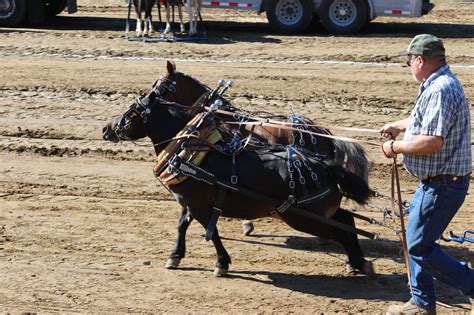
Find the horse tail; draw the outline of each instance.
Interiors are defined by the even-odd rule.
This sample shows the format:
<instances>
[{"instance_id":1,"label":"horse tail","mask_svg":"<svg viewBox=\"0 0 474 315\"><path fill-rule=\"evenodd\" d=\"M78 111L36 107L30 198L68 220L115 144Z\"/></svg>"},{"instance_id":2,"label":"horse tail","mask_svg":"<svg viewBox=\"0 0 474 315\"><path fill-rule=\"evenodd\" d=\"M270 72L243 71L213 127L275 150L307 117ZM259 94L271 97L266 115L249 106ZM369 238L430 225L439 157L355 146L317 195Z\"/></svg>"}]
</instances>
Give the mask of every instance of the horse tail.
<instances>
[{"instance_id":1,"label":"horse tail","mask_svg":"<svg viewBox=\"0 0 474 315\"><path fill-rule=\"evenodd\" d=\"M369 162L366 155L365 150L359 144L351 142L339 140L335 139L333 142L335 149L335 159L334 159L337 164L342 166L345 170L350 172L363 179L366 185L368 185Z\"/></svg>"},{"instance_id":2,"label":"horse tail","mask_svg":"<svg viewBox=\"0 0 474 315\"><path fill-rule=\"evenodd\" d=\"M335 164L329 166L331 172L336 178L336 180L342 194L346 197L355 201L360 204L363 204L367 202L370 196L372 196L372 191L369 187L366 179L349 171L344 168L339 164Z\"/></svg>"}]
</instances>

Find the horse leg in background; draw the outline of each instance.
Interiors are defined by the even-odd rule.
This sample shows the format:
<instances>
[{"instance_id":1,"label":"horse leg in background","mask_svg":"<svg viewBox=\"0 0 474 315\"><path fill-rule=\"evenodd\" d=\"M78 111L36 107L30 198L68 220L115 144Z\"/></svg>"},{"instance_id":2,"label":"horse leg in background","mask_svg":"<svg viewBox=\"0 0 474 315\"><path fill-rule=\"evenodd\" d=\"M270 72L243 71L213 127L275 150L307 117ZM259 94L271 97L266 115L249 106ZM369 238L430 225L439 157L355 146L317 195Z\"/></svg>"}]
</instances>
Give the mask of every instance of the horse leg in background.
<instances>
[{"instance_id":1,"label":"horse leg in background","mask_svg":"<svg viewBox=\"0 0 474 315\"><path fill-rule=\"evenodd\" d=\"M181 2L179 2L177 6L178 10L178 12L180 23L180 31L181 33L185 33L186 32L185 25L183 19L182 6L183 6Z\"/></svg>"},{"instance_id":2,"label":"horse leg in background","mask_svg":"<svg viewBox=\"0 0 474 315\"><path fill-rule=\"evenodd\" d=\"M178 225L178 236L174 247L166 263L165 267L168 269L172 269L178 267L181 259L185 257L186 246L185 243L186 232L193 219L192 215L187 210L184 206L181 211L180 217Z\"/></svg>"},{"instance_id":3,"label":"horse leg in background","mask_svg":"<svg viewBox=\"0 0 474 315\"><path fill-rule=\"evenodd\" d=\"M169 2L169 0L165 0L164 5L165 5L166 15L166 26L164 32L165 34L170 32L171 30L171 23L170 25L171 17L171 6Z\"/></svg>"},{"instance_id":4,"label":"horse leg in background","mask_svg":"<svg viewBox=\"0 0 474 315\"><path fill-rule=\"evenodd\" d=\"M147 36L154 32L153 26L152 23L152 9L154 4L154 0L145 0L145 11L144 30L144 35Z\"/></svg>"},{"instance_id":5,"label":"horse leg in background","mask_svg":"<svg viewBox=\"0 0 474 315\"><path fill-rule=\"evenodd\" d=\"M282 219L290 226L300 231L324 238L333 240L342 245L348 257L348 261L346 267L347 271L352 271L357 270L365 274L370 275L374 274L372 263L364 259L357 237L357 234L342 230L333 226L328 225L315 220L308 219L307 217L295 215L289 211L282 214ZM350 213L339 208L336 212L332 219L336 221L347 225L351 227L355 227L354 217Z\"/></svg>"},{"instance_id":6,"label":"horse leg in background","mask_svg":"<svg viewBox=\"0 0 474 315\"><path fill-rule=\"evenodd\" d=\"M137 37L141 37L143 33L142 27L141 12L141 1L143 0L135 0L133 1L137 17L136 28L136 33Z\"/></svg>"},{"instance_id":7,"label":"horse leg in background","mask_svg":"<svg viewBox=\"0 0 474 315\"><path fill-rule=\"evenodd\" d=\"M189 35L193 35L197 33L196 21L194 20L193 7L193 0L186 0L186 7L188 12L189 20Z\"/></svg>"}]
</instances>

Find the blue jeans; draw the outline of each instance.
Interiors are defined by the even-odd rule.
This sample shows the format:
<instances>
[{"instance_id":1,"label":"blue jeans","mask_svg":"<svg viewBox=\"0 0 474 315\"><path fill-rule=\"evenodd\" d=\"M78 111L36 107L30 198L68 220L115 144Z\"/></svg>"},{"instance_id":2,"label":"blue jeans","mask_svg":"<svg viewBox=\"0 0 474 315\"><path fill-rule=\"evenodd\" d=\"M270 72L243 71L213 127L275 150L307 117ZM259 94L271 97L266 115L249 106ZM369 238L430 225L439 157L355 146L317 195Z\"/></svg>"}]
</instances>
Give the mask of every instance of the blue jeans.
<instances>
[{"instance_id":1,"label":"blue jeans","mask_svg":"<svg viewBox=\"0 0 474 315\"><path fill-rule=\"evenodd\" d=\"M421 184L418 187L410 204L408 222L406 231L412 287L412 303L424 308L430 308L435 307L436 299L435 295L434 278L460 290L465 295L474 295L474 269L469 268L466 263L457 260L444 251L436 242L442 234L463 203L469 186L469 178L458 182Z\"/></svg>"}]
</instances>

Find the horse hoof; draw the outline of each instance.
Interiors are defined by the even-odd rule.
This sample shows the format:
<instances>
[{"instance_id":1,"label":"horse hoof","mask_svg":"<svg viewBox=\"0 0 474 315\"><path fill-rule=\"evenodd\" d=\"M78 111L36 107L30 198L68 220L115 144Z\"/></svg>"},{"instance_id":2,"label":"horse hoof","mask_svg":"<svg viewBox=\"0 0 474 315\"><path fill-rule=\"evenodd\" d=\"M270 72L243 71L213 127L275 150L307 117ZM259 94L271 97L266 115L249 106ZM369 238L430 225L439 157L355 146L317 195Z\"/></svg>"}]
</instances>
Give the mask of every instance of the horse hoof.
<instances>
[{"instance_id":1,"label":"horse hoof","mask_svg":"<svg viewBox=\"0 0 474 315\"><path fill-rule=\"evenodd\" d=\"M228 269L217 267L216 267L213 273L214 273L214 276L218 277L222 277L226 275L228 271Z\"/></svg>"},{"instance_id":2,"label":"horse hoof","mask_svg":"<svg viewBox=\"0 0 474 315\"><path fill-rule=\"evenodd\" d=\"M243 221L242 224L243 235L245 236L249 236L254 230L254 226L252 222L250 221Z\"/></svg>"},{"instance_id":3,"label":"horse hoof","mask_svg":"<svg viewBox=\"0 0 474 315\"><path fill-rule=\"evenodd\" d=\"M166 263L165 266L166 269L173 269L178 267L180 263L181 258L169 258Z\"/></svg>"},{"instance_id":4,"label":"horse hoof","mask_svg":"<svg viewBox=\"0 0 474 315\"><path fill-rule=\"evenodd\" d=\"M361 272L366 275L371 276L375 275L376 273L373 266L373 263L369 261L364 261L361 270Z\"/></svg>"},{"instance_id":5,"label":"horse hoof","mask_svg":"<svg viewBox=\"0 0 474 315\"><path fill-rule=\"evenodd\" d=\"M365 260L362 264L361 268L355 268L349 264L346 264L346 271L349 275L353 275L362 274L369 276L372 276L376 274L373 266L372 262L366 261Z\"/></svg>"}]
</instances>

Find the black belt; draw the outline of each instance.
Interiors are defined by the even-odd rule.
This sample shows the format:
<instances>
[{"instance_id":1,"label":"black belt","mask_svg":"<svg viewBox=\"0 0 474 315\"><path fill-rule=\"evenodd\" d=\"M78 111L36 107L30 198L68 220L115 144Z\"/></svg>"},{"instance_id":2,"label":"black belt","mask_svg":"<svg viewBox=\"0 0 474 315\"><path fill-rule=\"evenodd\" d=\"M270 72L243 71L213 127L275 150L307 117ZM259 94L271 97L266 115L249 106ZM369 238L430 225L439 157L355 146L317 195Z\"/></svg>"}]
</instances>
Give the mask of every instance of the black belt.
<instances>
[{"instance_id":1,"label":"black belt","mask_svg":"<svg viewBox=\"0 0 474 315\"><path fill-rule=\"evenodd\" d=\"M424 180L421 181L426 184L432 183L448 182L455 182L470 178L471 173L469 173L465 175L446 175L446 174L431 176Z\"/></svg>"}]
</instances>

